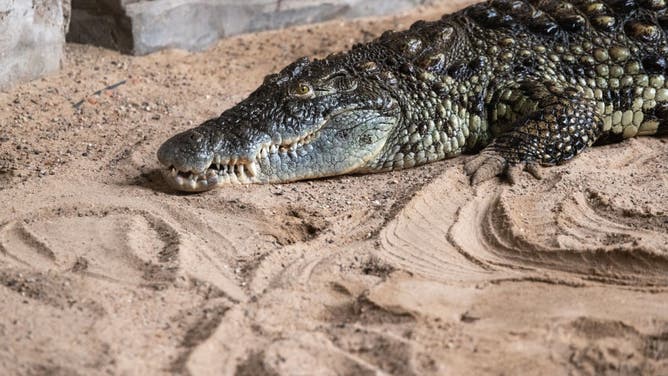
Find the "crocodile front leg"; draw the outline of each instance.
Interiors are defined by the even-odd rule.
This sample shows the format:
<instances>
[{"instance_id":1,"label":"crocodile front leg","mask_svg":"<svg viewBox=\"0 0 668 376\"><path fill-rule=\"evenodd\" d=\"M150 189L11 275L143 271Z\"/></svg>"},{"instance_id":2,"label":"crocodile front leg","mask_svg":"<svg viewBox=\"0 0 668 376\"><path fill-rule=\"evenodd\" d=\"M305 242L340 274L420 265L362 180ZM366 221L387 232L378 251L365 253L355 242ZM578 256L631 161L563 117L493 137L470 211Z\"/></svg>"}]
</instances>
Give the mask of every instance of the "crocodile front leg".
<instances>
[{"instance_id":1,"label":"crocodile front leg","mask_svg":"<svg viewBox=\"0 0 668 376\"><path fill-rule=\"evenodd\" d=\"M518 118L508 132L501 134L482 150L480 154L465 165L465 171L471 178L472 185L506 173L513 181L513 171L524 168L538 178L537 165L549 166L562 163L571 159L587 147L592 145L601 134L603 129L603 121L601 115L597 113L596 101L584 98L583 93L574 88L563 86L553 82L542 83L528 80L521 85L526 94L522 99L529 98L537 104L534 111Z\"/></svg>"}]
</instances>

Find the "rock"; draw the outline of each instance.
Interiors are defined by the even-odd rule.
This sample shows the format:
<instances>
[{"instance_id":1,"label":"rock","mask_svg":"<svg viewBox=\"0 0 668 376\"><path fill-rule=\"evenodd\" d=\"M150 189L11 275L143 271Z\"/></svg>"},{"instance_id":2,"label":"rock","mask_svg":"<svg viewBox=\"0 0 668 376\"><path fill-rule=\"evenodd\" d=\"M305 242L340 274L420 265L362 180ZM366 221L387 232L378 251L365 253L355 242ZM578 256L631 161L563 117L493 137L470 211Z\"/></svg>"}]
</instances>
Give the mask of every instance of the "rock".
<instances>
[{"instance_id":1,"label":"rock","mask_svg":"<svg viewBox=\"0 0 668 376\"><path fill-rule=\"evenodd\" d=\"M67 41L84 44L90 44L121 51L127 53L131 53L134 48L132 34L132 30L131 19L126 15L124 7L133 0L76 0L72 6L72 13L69 31L67 35Z\"/></svg>"},{"instance_id":2,"label":"rock","mask_svg":"<svg viewBox=\"0 0 668 376\"><path fill-rule=\"evenodd\" d=\"M202 50L220 38L237 34L329 20L337 17L344 18L384 14L408 9L425 1L423 0L278 0L273 1L261 0L78 0L74 5L68 41L93 44L134 54L140 55L166 48L178 48L190 50Z\"/></svg>"},{"instance_id":3,"label":"rock","mask_svg":"<svg viewBox=\"0 0 668 376\"><path fill-rule=\"evenodd\" d=\"M2 0L0 4L0 88L6 88L16 82L29 80L59 69L61 62L70 12L70 0L22 0L8 1Z\"/></svg>"}]
</instances>

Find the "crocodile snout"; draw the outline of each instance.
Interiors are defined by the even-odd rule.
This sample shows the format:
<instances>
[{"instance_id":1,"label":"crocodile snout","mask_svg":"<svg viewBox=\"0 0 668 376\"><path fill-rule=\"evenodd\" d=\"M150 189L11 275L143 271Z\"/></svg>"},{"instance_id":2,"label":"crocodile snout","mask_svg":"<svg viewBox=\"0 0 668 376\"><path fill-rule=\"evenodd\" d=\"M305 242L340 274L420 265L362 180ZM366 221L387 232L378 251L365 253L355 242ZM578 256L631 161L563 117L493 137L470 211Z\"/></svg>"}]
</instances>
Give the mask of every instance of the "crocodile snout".
<instances>
[{"instance_id":1,"label":"crocodile snout","mask_svg":"<svg viewBox=\"0 0 668 376\"><path fill-rule=\"evenodd\" d=\"M176 135L164 142L158 150L157 156L160 162L167 168L174 168L179 171L187 171L200 172L205 170L211 164L213 157L213 152L209 141L204 133L200 129L195 128Z\"/></svg>"}]
</instances>

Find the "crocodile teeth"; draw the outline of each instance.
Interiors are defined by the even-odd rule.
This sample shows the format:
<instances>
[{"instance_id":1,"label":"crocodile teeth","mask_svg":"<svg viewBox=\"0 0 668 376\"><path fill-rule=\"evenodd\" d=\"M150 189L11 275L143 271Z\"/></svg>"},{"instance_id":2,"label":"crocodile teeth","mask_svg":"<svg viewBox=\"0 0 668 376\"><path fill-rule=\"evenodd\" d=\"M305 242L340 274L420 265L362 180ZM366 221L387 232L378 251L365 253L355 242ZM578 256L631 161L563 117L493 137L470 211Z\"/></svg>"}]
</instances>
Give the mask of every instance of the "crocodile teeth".
<instances>
[{"instance_id":1,"label":"crocodile teeth","mask_svg":"<svg viewBox=\"0 0 668 376\"><path fill-rule=\"evenodd\" d=\"M229 179L229 181L234 183L234 182L238 183L240 182L236 174L233 174L231 173L227 175Z\"/></svg>"},{"instance_id":2,"label":"crocodile teeth","mask_svg":"<svg viewBox=\"0 0 668 376\"><path fill-rule=\"evenodd\" d=\"M172 177L176 177L178 175L178 171L174 168L172 166L170 173Z\"/></svg>"},{"instance_id":3,"label":"crocodile teeth","mask_svg":"<svg viewBox=\"0 0 668 376\"><path fill-rule=\"evenodd\" d=\"M253 162L252 162L248 165L247 166L249 175L252 177L256 176L257 174L257 167L255 163Z\"/></svg>"}]
</instances>

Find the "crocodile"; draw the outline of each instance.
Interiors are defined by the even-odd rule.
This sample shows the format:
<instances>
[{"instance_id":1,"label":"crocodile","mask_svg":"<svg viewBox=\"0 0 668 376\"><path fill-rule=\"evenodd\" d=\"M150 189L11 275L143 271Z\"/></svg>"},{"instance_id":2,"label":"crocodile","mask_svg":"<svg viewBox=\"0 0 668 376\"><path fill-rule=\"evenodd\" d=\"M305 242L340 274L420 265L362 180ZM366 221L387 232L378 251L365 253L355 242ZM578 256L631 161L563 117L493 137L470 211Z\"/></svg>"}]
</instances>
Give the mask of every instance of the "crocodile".
<instances>
[{"instance_id":1,"label":"crocodile","mask_svg":"<svg viewBox=\"0 0 668 376\"><path fill-rule=\"evenodd\" d=\"M219 116L169 139L156 152L167 182L178 191L202 191L231 184L292 182L298 180L403 169L464 154L475 154L463 166L473 185L503 175L516 179L519 172L526 171L539 177L539 167L567 162L591 145L609 143L640 135L664 135L668 133L667 23L666 0L591 0L551 1L494 0L472 5L434 21L417 21L403 32L388 31L369 43L354 45L349 51L334 53L322 59L301 58L274 74L268 75L254 92Z\"/></svg>"}]
</instances>

